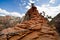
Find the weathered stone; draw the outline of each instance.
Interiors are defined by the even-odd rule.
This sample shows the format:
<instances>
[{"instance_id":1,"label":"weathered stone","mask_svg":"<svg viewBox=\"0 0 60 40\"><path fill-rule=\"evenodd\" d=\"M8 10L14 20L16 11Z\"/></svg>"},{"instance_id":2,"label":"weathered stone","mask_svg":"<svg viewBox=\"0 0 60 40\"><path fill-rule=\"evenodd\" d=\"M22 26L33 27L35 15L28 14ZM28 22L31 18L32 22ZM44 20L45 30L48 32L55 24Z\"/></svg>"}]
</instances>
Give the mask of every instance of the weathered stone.
<instances>
[{"instance_id":1,"label":"weathered stone","mask_svg":"<svg viewBox=\"0 0 60 40\"><path fill-rule=\"evenodd\" d=\"M3 34L8 34L8 33L17 33L18 35L15 34L13 35L11 34L10 36L12 37L8 38L8 40L57 40L58 35L56 31L53 27L51 27L51 25L48 24L48 20L40 14L39 14L39 12L37 11L37 8L35 6L33 6L27 11L25 18L20 24L18 24L15 27L11 28L10 29L8 28L8 29L2 31ZM6 33L5 33L6 32ZM7 38L6 39L7 39Z\"/></svg>"}]
</instances>

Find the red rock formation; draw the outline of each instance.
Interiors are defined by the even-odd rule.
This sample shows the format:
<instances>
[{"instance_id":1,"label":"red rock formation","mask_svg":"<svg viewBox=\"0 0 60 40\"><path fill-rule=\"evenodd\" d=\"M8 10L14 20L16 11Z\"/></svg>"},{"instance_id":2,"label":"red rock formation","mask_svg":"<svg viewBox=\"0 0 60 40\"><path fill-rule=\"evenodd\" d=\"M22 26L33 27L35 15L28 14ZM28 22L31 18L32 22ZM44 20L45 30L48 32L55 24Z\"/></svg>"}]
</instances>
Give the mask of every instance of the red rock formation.
<instances>
[{"instance_id":1,"label":"red rock formation","mask_svg":"<svg viewBox=\"0 0 60 40\"><path fill-rule=\"evenodd\" d=\"M55 28L52 28L52 26L48 24L48 20L45 17L40 14L39 14L39 12L37 11L37 8L35 6L33 6L27 11L24 21L22 23L18 24L14 27L13 28L8 28L8 29L3 30L1 33L5 34L5 35L9 35L7 37L5 37L6 40L57 40L58 35L57 32L55 31ZM2 37L1 37L2 38ZM2 40L2 39L1 39ZM4 40L4 39L3 40Z\"/></svg>"}]
</instances>

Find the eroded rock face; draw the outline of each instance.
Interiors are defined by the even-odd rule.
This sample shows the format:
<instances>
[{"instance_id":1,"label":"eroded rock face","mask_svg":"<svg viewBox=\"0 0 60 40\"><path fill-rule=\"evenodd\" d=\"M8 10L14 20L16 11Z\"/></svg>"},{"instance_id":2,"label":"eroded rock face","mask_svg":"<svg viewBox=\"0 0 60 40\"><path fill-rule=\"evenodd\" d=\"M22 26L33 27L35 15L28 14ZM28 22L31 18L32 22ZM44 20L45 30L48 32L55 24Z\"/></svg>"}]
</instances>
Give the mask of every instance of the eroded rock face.
<instances>
[{"instance_id":1,"label":"eroded rock face","mask_svg":"<svg viewBox=\"0 0 60 40\"><path fill-rule=\"evenodd\" d=\"M39 14L36 7L34 6L33 6L27 11L24 21L21 23L16 25L15 27L11 28L5 29L2 31L1 32L0 40L5 40L5 39L8 40L57 40L58 35L56 31L55 32L55 28L54 28L50 25L48 24L48 20L43 16ZM5 37L4 38L1 36L4 36L5 34Z\"/></svg>"},{"instance_id":2,"label":"eroded rock face","mask_svg":"<svg viewBox=\"0 0 60 40\"><path fill-rule=\"evenodd\" d=\"M56 28L59 34L60 34L60 13L58 14L56 14L58 15L54 17L51 22L52 25L55 25Z\"/></svg>"}]
</instances>

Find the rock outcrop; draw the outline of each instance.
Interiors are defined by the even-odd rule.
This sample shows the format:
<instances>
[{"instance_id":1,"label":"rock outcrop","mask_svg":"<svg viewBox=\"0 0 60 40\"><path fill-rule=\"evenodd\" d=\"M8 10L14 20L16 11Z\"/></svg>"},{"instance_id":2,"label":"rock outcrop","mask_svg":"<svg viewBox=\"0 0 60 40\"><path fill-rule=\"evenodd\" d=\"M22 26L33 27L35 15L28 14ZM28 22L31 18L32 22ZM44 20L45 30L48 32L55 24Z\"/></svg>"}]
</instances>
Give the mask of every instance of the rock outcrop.
<instances>
[{"instance_id":1,"label":"rock outcrop","mask_svg":"<svg viewBox=\"0 0 60 40\"><path fill-rule=\"evenodd\" d=\"M20 17L8 16L0 16L0 31L7 28L14 26L18 23L20 23L20 19L21 21Z\"/></svg>"},{"instance_id":2,"label":"rock outcrop","mask_svg":"<svg viewBox=\"0 0 60 40\"><path fill-rule=\"evenodd\" d=\"M50 23L53 25L55 25L56 28L59 34L60 34L60 12L58 15L54 17Z\"/></svg>"},{"instance_id":3,"label":"rock outcrop","mask_svg":"<svg viewBox=\"0 0 60 40\"><path fill-rule=\"evenodd\" d=\"M50 24L49 26L48 22L47 18L46 18L40 14L39 13L37 9L33 4L32 7L28 10L24 19L20 24L18 24L14 27L2 30L0 34L2 34L0 36L0 40L57 40L58 36L57 32L55 31L55 27L54 29ZM3 38L3 36L4 36L4 37Z\"/></svg>"}]
</instances>

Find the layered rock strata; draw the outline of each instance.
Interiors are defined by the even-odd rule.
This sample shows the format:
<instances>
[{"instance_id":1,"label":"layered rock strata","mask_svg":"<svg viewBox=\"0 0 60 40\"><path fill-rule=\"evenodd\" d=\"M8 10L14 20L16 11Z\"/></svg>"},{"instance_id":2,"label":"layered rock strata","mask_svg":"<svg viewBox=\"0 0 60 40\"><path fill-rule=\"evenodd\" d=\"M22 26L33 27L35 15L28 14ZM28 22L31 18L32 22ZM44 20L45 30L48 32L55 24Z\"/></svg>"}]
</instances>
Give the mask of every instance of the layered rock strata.
<instances>
[{"instance_id":1,"label":"layered rock strata","mask_svg":"<svg viewBox=\"0 0 60 40\"><path fill-rule=\"evenodd\" d=\"M19 24L18 24L14 27L2 30L0 34L2 34L0 36L0 40L57 40L58 36L58 35L55 28L53 28L50 24L49 26L48 22L47 18L46 18L40 14L39 13L36 7L34 6L32 6L27 12L25 17L23 21L24 22L22 22Z\"/></svg>"}]
</instances>

